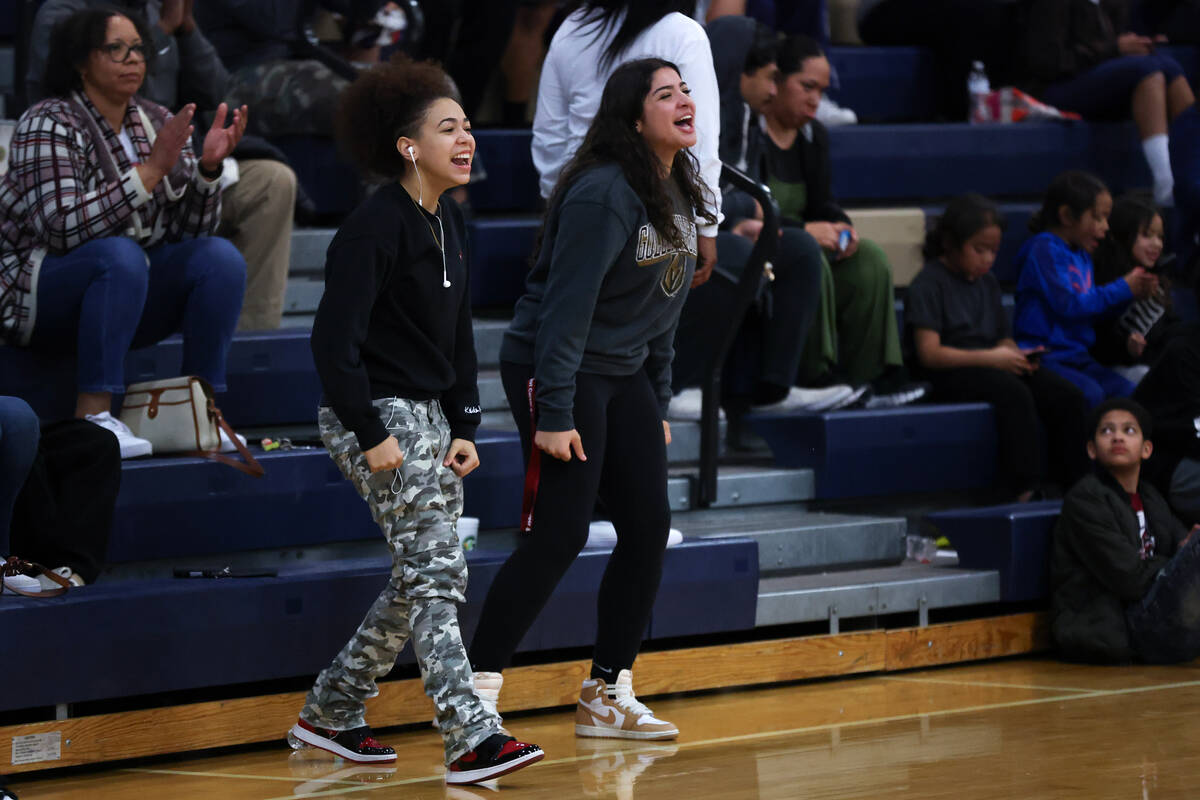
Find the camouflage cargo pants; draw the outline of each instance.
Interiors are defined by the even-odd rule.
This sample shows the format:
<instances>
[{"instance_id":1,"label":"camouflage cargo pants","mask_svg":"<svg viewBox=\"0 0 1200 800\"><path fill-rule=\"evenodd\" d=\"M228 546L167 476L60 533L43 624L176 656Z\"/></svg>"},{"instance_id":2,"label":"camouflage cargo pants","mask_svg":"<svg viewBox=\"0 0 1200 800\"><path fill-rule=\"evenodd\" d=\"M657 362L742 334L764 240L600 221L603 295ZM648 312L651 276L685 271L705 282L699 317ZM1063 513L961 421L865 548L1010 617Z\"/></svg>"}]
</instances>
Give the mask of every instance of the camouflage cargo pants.
<instances>
[{"instance_id":1,"label":"camouflage cargo pants","mask_svg":"<svg viewBox=\"0 0 1200 800\"><path fill-rule=\"evenodd\" d=\"M352 638L317 679L300 716L310 724L339 731L364 726L364 701L378 694L376 682L390 671L406 641L411 638L427 694L435 703L438 728L444 740L447 765L499 730L500 719L484 709L474 690L471 669L459 630L456 603L463 602L467 576L465 557L457 538L456 523L462 511L462 481L441 463L450 442L449 427L438 402L397 398L374 401L388 430L397 439L406 459L399 470L371 473L354 434L345 429L329 407L319 409L319 432L332 458L365 500L392 550L393 565L390 579Z\"/></svg>"},{"instance_id":2,"label":"camouflage cargo pants","mask_svg":"<svg viewBox=\"0 0 1200 800\"><path fill-rule=\"evenodd\" d=\"M308 135L331 136L333 132L333 119L338 99L348 81L332 72L327 66L316 60L280 60L267 62L238 70L231 75L228 101L231 108L246 104L249 109L248 131L267 138L285 135Z\"/></svg>"}]
</instances>

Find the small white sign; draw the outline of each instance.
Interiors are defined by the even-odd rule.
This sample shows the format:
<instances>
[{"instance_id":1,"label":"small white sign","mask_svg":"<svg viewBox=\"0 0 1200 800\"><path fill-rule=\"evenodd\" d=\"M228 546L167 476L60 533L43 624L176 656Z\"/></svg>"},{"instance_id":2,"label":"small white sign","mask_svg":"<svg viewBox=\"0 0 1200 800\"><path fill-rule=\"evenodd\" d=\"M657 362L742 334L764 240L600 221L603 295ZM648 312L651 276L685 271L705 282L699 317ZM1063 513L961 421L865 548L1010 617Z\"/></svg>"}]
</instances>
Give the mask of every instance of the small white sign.
<instances>
[{"instance_id":1,"label":"small white sign","mask_svg":"<svg viewBox=\"0 0 1200 800\"><path fill-rule=\"evenodd\" d=\"M61 759L61 751L62 735L60 731L12 737L12 765L20 765L48 761L56 761Z\"/></svg>"}]
</instances>

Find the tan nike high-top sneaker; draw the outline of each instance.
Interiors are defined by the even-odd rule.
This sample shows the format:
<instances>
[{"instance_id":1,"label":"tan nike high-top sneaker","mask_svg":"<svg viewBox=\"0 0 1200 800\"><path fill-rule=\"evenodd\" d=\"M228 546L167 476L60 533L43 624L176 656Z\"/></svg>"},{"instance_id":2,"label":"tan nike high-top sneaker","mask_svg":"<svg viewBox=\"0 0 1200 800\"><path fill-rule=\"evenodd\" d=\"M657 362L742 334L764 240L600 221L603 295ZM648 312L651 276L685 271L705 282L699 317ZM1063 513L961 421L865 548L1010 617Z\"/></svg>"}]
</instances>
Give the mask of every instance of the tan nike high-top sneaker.
<instances>
[{"instance_id":1,"label":"tan nike high-top sneaker","mask_svg":"<svg viewBox=\"0 0 1200 800\"><path fill-rule=\"evenodd\" d=\"M674 724L657 719L651 710L637 700L633 692L631 671L622 669L615 683L606 685L602 679L589 679L584 681L577 706L575 731L577 736L588 737L648 740L672 739L678 736L678 730Z\"/></svg>"}]
</instances>

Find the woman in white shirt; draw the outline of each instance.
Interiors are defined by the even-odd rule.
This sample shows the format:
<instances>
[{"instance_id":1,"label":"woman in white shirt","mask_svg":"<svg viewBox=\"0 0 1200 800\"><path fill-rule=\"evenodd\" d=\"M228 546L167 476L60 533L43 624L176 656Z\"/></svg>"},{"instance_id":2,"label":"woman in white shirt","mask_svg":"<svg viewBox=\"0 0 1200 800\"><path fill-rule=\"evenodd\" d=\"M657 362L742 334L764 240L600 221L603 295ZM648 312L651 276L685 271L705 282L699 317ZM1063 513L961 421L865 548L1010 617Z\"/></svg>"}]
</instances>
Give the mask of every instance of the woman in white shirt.
<instances>
[{"instance_id":1,"label":"woman in white shirt","mask_svg":"<svg viewBox=\"0 0 1200 800\"><path fill-rule=\"evenodd\" d=\"M622 63L651 56L676 63L696 105L697 144L691 149L699 162L701 178L711 195L707 208L720 222L720 162L718 151L720 124L720 99L710 46L704 28L689 16L696 3L683 0L579 0L552 39L541 74L533 130L532 157L540 179L540 193L548 199L564 166L576 152L597 110L607 77ZM706 281L716 260L716 225L697 220L700 257L693 286Z\"/></svg>"}]
</instances>

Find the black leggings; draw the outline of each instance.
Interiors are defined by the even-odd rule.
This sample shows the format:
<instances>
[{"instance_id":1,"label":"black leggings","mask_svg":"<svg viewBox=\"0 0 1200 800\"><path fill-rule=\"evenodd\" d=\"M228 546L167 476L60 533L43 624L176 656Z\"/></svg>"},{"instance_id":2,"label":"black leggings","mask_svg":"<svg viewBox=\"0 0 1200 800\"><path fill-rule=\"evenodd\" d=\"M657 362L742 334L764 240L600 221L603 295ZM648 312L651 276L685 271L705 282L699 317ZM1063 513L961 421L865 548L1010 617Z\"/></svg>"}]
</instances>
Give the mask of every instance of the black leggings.
<instances>
[{"instance_id":1,"label":"black leggings","mask_svg":"<svg viewBox=\"0 0 1200 800\"><path fill-rule=\"evenodd\" d=\"M489 591L469 655L475 671L500 671L510 664L513 653L584 544L597 498L602 499L617 532L617 541L599 588L597 638L592 659L615 672L632 667L648 624L661 577L663 557L670 526L666 450L658 404L647 373L641 371L625 377L579 373L576 377L574 420L588 461L562 462L542 452L533 528L502 567ZM532 438L526 390L532 366L501 363L502 381L517 423L528 464Z\"/></svg>"},{"instance_id":2,"label":"black leggings","mask_svg":"<svg viewBox=\"0 0 1200 800\"><path fill-rule=\"evenodd\" d=\"M1065 490L1086 473L1089 467L1086 451L1088 408L1084 395L1070 382L1044 367L1027 376L1020 377L1002 370L983 367L969 367L929 372L938 400L953 402L987 402L993 405L997 429L998 461L1009 487L1017 493L1034 488L1049 476ZM1042 449L1042 432L1046 441L1046 455ZM1049 455L1049 470L1045 456Z\"/></svg>"}]
</instances>

